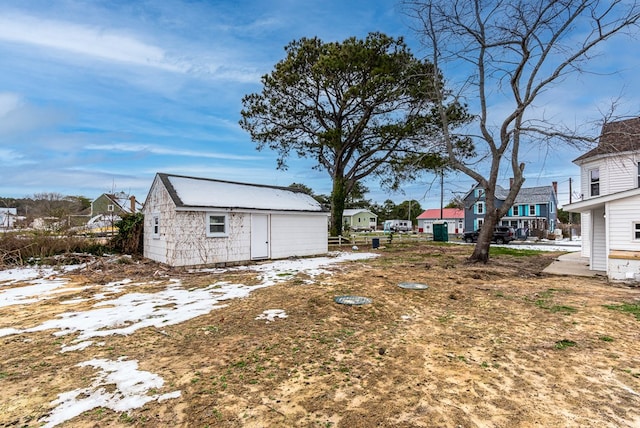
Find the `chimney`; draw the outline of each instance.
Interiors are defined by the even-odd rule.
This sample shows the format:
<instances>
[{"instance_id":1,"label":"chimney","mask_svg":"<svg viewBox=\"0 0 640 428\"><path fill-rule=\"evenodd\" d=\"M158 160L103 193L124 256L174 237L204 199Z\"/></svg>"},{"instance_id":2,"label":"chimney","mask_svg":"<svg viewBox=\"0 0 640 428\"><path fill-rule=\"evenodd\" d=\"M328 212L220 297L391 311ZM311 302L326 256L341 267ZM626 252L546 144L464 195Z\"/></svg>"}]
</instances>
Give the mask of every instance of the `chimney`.
<instances>
[{"instance_id":1,"label":"chimney","mask_svg":"<svg viewBox=\"0 0 640 428\"><path fill-rule=\"evenodd\" d=\"M557 181L553 181L552 183L553 189L555 194L557 195L557 183L558 185Z\"/></svg>"},{"instance_id":2,"label":"chimney","mask_svg":"<svg viewBox=\"0 0 640 428\"><path fill-rule=\"evenodd\" d=\"M514 179L515 178L510 178L509 181L509 189L511 189L513 187Z\"/></svg>"},{"instance_id":3,"label":"chimney","mask_svg":"<svg viewBox=\"0 0 640 428\"><path fill-rule=\"evenodd\" d=\"M133 195L129 197L130 203L130 208L132 213L136 213L136 199Z\"/></svg>"}]
</instances>

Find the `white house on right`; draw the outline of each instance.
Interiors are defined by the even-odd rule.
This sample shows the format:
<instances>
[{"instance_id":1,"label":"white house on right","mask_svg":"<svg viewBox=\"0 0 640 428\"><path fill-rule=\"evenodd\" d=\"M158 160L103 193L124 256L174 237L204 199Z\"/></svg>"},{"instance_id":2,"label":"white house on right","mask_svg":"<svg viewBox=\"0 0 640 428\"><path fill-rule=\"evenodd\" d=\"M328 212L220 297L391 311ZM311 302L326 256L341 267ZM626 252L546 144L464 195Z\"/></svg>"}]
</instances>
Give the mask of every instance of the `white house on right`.
<instances>
[{"instance_id":1,"label":"white house on right","mask_svg":"<svg viewBox=\"0 0 640 428\"><path fill-rule=\"evenodd\" d=\"M597 147L574 160L581 170L581 182L582 200L562 207L567 211L580 213L582 225L582 255L589 258L591 270L604 271L611 280L640 280L640 117L604 124Z\"/></svg>"}]
</instances>

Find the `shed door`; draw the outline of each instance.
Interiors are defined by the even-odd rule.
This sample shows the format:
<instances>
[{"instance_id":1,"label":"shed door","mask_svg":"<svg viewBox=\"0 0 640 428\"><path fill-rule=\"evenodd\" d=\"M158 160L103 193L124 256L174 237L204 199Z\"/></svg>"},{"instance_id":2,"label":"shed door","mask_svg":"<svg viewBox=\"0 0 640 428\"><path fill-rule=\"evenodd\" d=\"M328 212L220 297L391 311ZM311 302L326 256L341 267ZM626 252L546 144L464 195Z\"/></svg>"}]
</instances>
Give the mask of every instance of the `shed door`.
<instances>
[{"instance_id":1,"label":"shed door","mask_svg":"<svg viewBox=\"0 0 640 428\"><path fill-rule=\"evenodd\" d=\"M262 214L251 214L251 260L269 258L269 216Z\"/></svg>"}]
</instances>

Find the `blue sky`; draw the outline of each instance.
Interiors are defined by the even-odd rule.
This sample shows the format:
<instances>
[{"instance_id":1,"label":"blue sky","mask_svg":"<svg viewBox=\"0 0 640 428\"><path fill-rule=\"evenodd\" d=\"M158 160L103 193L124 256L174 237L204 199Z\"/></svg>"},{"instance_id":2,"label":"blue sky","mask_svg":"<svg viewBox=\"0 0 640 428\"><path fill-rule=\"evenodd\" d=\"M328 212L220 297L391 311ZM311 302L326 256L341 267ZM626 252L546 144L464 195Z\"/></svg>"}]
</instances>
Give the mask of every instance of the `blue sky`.
<instances>
[{"instance_id":1,"label":"blue sky","mask_svg":"<svg viewBox=\"0 0 640 428\"><path fill-rule=\"evenodd\" d=\"M0 5L0 196L23 197L46 191L95 198L104 192L125 191L144 200L156 172L162 172L285 186L294 182L306 184L319 194L330 193L330 180L325 172L312 170L310 161L290 159L288 171L277 171L274 153L258 150L239 124L242 95L260 90L260 76L271 71L275 63L284 58L284 46L294 39L317 36L326 41L336 41L377 30L393 36L403 36L417 57L424 54L397 2L381 0L312 0L198 1L194 0L122 1L1 1ZM636 76L640 58L637 40L619 40L605 45L592 68L600 73L569 78L541 101L540 109L571 124L586 125L587 132L598 133L595 123L612 100L617 100L621 114L637 114L640 89ZM527 186L546 185L558 180L560 203L568 203L568 178L574 177L574 191L578 191L579 169L570 162L581 153L575 149L535 148L525 150ZM375 183L367 183L372 201L417 199L424 208L439 207L440 183L429 175L418 181L404 186L405 193L387 193ZM464 176L449 176L445 182L445 203L455 194L465 193L473 182ZM621 72L609 75L612 68ZM507 186L508 176L501 177Z\"/></svg>"}]
</instances>

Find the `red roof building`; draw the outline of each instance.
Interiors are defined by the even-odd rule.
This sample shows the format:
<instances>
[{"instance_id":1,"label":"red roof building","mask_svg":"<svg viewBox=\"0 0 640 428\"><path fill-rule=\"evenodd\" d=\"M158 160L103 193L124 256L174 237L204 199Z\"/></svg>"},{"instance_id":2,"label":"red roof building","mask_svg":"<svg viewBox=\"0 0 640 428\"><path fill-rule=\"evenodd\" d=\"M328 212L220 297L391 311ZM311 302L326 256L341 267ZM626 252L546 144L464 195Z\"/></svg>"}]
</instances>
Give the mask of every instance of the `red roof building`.
<instances>
[{"instance_id":1,"label":"red roof building","mask_svg":"<svg viewBox=\"0 0 640 428\"><path fill-rule=\"evenodd\" d=\"M418 225L418 231L422 233L433 233L433 222L442 220L447 222L448 233L460 234L464 232L463 228L464 226L464 210L453 208L443 208L442 210L438 208L439 209L427 209L417 217Z\"/></svg>"}]
</instances>

